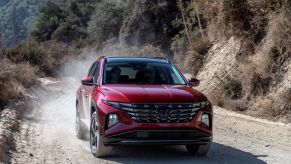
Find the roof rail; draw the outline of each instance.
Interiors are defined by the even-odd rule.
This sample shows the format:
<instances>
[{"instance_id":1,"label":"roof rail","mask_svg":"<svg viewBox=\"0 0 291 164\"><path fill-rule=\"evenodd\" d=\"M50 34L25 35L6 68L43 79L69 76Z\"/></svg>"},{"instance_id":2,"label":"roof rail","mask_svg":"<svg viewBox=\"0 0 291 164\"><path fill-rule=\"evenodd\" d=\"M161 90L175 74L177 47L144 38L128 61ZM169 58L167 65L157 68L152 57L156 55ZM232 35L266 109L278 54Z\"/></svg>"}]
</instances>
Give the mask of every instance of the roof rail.
<instances>
[{"instance_id":1,"label":"roof rail","mask_svg":"<svg viewBox=\"0 0 291 164\"><path fill-rule=\"evenodd\" d=\"M154 59L159 59L167 61L169 63L171 63L170 60L164 57L154 57Z\"/></svg>"}]
</instances>

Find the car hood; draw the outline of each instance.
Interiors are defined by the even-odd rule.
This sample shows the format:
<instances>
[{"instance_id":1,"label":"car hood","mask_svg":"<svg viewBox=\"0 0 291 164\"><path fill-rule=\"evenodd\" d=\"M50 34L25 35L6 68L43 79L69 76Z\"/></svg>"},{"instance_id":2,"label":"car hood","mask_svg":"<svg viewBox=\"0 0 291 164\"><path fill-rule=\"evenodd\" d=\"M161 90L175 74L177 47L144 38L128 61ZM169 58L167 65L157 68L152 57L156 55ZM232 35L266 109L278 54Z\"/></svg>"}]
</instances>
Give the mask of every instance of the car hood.
<instances>
[{"instance_id":1,"label":"car hood","mask_svg":"<svg viewBox=\"0 0 291 164\"><path fill-rule=\"evenodd\" d=\"M113 101L123 102L140 103L190 103L200 101L202 101L206 99L204 95L188 86L174 85L118 85L107 85L101 87L100 90L105 96L108 100Z\"/></svg>"}]
</instances>

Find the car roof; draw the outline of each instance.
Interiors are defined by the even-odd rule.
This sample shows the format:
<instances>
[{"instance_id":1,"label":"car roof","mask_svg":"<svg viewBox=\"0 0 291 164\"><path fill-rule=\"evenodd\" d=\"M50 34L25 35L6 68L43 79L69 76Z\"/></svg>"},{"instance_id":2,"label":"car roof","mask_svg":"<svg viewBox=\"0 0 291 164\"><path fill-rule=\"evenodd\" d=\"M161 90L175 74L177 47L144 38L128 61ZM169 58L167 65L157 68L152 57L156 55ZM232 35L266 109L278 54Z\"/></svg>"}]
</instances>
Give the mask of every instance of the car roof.
<instances>
[{"instance_id":1,"label":"car roof","mask_svg":"<svg viewBox=\"0 0 291 164\"><path fill-rule=\"evenodd\" d=\"M152 62L157 63L169 63L171 62L167 59L162 57L152 57L154 58L148 57L105 57L103 58L107 61L106 62L112 63L117 62L147 62L154 63Z\"/></svg>"}]
</instances>

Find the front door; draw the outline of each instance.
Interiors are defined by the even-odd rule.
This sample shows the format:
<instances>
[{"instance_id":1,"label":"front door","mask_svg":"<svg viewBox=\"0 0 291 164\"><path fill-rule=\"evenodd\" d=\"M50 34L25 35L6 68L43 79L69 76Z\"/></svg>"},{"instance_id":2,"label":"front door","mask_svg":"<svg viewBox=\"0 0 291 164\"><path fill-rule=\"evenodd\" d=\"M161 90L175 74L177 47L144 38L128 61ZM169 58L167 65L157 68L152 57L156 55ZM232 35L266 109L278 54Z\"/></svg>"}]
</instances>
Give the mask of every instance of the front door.
<instances>
[{"instance_id":1,"label":"front door","mask_svg":"<svg viewBox=\"0 0 291 164\"><path fill-rule=\"evenodd\" d=\"M84 85L82 85L82 91L83 89L82 96L83 103L84 115L85 113L86 120L90 120L91 116L91 105L92 93L94 90L96 86L94 85L90 86ZM95 62L91 67L89 71L88 76L94 77L93 78L95 83L97 83L98 76L99 72L99 62ZM98 74L96 73L97 71L98 73Z\"/></svg>"}]
</instances>

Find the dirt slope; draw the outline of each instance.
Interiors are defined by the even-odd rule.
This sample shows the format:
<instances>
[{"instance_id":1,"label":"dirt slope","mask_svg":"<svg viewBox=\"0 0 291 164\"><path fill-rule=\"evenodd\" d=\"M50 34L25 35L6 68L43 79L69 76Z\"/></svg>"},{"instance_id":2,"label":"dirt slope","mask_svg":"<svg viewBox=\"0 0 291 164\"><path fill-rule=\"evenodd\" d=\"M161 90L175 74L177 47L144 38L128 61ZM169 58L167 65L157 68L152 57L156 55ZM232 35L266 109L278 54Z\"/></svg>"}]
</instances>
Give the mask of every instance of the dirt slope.
<instances>
[{"instance_id":1,"label":"dirt slope","mask_svg":"<svg viewBox=\"0 0 291 164\"><path fill-rule=\"evenodd\" d=\"M16 136L15 146L9 156L7 162L16 163L154 163L250 163L289 163L291 159L291 125L280 123L276 123L246 116L215 107L215 113L214 144L208 157L195 157L189 156L184 147L140 147L118 148L114 151L114 156L104 159L98 159L93 157L90 153L88 141L83 141L76 138L74 131L74 113L75 89L79 83L69 78L61 81L52 81L47 79L43 80L45 88L35 88L31 90L30 94L35 96L36 104L26 116L21 125L21 131Z\"/></svg>"},{"instance_id":2,"label":"dirt slope","mask_svg":"<svg viewBox=\"0 0 291 164\"><path fill-rule=\"evenodd\" d=\"M213 46L211 47L206 56L204 65L198 74L197 77L201 82L198 88L200 90L207 95L211 102L230 110L239 111L252 116L271 119L278 121L290 123L291 117L290 109L291 107L290 101L291 95L291 56L286 53L286 56L282 55L281 57L283 62L280 64L276 63L277 60L270 58L265 51L274 45L273 40L269 37L264 40L252 55L242 57L242 53L245 55L246 46L245 48L246 41L242 38L236 37L232 37L228 39L222 39L214 42ZM272 72L270 64L275 67L276 64L278 68Z\"/></svg>"}]
</instances>

